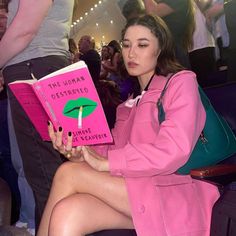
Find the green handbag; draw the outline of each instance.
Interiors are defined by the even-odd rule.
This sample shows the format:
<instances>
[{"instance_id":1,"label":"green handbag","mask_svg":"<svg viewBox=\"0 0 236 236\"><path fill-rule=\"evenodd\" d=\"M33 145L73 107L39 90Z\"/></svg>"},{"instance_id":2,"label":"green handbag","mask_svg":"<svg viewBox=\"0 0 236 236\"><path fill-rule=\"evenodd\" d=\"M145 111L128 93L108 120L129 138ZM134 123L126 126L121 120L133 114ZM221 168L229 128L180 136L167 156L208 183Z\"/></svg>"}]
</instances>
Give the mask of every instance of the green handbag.
<instances>
[{"instance_id":1,"label":"green handbag","mask_svg":"<svg viewBox=\"0 0 236 236\"><path fill-rule=\"evenodd\" d=\"M205 93L203 91L201 87L199 87L199 91L202 102L206 112L206 121L205 126L193 150L189 159L186 164L177 170L177 174L182 174L184 175L189 174L191 169L200 168L208 166L214 165L220 162L236 153L236 138L233 132L224 118L218 114L217 114ZM172 75L167 81L163 90L157 103L158 113L158 118L160 125L165 119L165 112L162 103L162 99L164 95L167 88L167 85L170 80Z\"/></svg>"}]
</instances>

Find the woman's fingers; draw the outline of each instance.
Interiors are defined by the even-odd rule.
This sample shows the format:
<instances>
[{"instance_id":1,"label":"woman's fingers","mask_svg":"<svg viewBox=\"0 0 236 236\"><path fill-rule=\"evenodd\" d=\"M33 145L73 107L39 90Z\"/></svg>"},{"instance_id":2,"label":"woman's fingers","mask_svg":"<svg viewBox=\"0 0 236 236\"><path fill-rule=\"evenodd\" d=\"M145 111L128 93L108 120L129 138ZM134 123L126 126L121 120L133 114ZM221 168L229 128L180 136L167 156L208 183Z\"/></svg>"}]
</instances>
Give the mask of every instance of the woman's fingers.
<instances>
[{"instance_id":1,"label":"woman's fingers","mask_svg":"<svg viewBox=\"0 0 236 236\"><path fill-rule=\"evenodd\" d=\"M59 127L55 134L56 134L56 137L55 144L58 148L62 148L61 147L63 143L62 144L63 131L62 127Z\"/></svg>"},{"instance_id":2,"label":"woman's fingers","mask_svg":"<svg viewBox=\"0 0 236 236\"><path fill-rule=\"evenodd\" d=\"M68 159L72 161L84 161L82 150L82 148L81 146L75 147L73 149L73 137L71 132L68 132L67 136L67 140L65 144L63 144L63 131L62 127L59 127L57 131L55 132L52 124L49 120L48 122L48 130L49 136L52 142L54 148L62 154Z\"/></svg>"},{"instance_id":3,"label":"woman's fingers","mask_svg":"<svg viewBox=\"0 0 236 236\"><path fill-rule=\"evenodd\" d=\"M67 137L67 142L65 146L65 150L67 151L71 151L72 149L72 139L73 141L72 133L70 132L68 132Z\"/></svg>"},{"instance_id":4,"label":"woman's fingers","mask_svg":"<svg viewBox=\"0 0 236 236\"><path fill-rule=\"evenodd\" d=\"M53 126L51 122L49 120L48 123L48 133L50 138L53 143L55 142L56 138Z\"/></svg>"}]
</instances>

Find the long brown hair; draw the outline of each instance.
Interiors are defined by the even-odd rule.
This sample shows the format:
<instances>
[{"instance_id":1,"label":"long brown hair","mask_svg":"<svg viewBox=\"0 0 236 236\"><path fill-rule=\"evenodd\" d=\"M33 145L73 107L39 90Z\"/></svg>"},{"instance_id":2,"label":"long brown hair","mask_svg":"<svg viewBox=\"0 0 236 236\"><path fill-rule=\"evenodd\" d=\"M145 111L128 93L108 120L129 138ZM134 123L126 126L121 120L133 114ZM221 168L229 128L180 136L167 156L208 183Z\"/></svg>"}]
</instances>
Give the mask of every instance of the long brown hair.
<instances>
[{"instance_id":1,"label":"long brown hair","mask_svg":"<svg viewBox=\"0 0 236 236\"><path fill-rule=\"evenodd\" d=\"M128 21L125 27L122 31L122 41L124 38L124 36L127 29L131 26L135 25L139 25L143 26L147 28L155 35L159 42L161 52L157 60L156 73L157 74L166 76L170 73L175 73L179 71L184 69L177 61L175 55L175 50L173 41L172 36L167 26L163 20L160 17L148 14L141 16L132 19Z\"/></svg>"}]
</instances>

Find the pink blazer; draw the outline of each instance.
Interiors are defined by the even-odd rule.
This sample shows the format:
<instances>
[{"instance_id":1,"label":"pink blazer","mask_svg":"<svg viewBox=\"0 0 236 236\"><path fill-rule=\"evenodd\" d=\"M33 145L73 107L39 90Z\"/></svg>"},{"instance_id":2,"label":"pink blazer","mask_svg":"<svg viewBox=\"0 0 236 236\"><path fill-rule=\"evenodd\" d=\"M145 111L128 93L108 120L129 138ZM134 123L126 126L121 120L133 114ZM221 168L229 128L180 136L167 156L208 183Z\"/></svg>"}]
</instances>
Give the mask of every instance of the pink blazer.
<instances>
[{"instance_id":1,"label":"pink blazer","mask_svg":"<svg viewBox=\"0 0 236 236\"><path fill-rule=\"evenodd\" d=\"M212 207L219 196L217 188L210 184L192 179L189 175L181 175L175 174L176 170L180 167L187 161L194 146L204 126L205 120L205 112L198 91L198 86L194 73L190 71L181 71L172 77L163 100L163 104L166 115L165 120L160 126L158 122L158 112L156 104L162 90L166 82L166 78L162 76L155 76L152 81L147 92L142 97L136 106L128 107L125 102L118 107L116 124L113 133L115 144L110 146L107 152L111 174L117 176L123 176L126 182L132 213L133 220L138 236L209 236L210 223Z\"/></svg>"}]
</instances>

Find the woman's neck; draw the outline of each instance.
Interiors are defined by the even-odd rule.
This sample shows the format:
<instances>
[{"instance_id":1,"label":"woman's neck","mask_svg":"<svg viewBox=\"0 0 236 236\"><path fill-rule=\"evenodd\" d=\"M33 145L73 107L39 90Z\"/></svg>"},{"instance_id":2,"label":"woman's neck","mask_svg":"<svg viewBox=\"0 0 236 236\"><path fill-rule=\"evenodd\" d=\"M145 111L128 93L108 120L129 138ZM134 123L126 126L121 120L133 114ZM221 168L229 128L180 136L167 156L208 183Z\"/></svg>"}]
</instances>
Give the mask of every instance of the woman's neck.
<instances>
[{"instance_id":1,"label":"woman's neck","mask_svg":"<svg viewBox=\"0 0 236 236\"><path fill-rule=\"evenodd\" d=\"M145 89L152 78L153 78L154 74L153 72L152 74L150 74L147 76L139 76L138 79L140 86L141 93L144 89L145 91Z\"/></svg>"}]
</instances>

